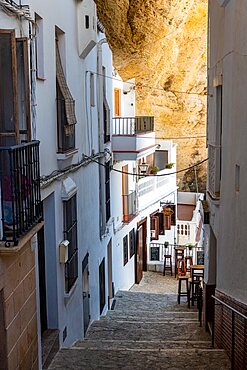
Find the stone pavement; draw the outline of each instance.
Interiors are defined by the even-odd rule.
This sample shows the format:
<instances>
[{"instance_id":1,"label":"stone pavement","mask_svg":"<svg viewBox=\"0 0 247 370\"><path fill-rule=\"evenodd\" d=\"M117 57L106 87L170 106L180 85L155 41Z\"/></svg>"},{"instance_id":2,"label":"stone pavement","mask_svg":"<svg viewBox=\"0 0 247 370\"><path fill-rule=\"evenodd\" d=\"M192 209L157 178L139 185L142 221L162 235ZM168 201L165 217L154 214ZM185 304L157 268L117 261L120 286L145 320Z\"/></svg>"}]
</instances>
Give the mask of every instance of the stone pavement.
<instances>
[{"instance_id":1,"label":"stone pavement","mask_svg":"<svg viewBox=\"0 0 247 370\"><path fill-rule=\"evenodd\" d=\"M195 309L188 309L185 301L178 305L176 296L177 282L174 277L164 277L159 273L145 273L143 281L138 286L134 286L129 292L123 291L117 293L115 307L98 321L93 322L88 331L86 340L77 342L72 348L61 350L55 358L51 365L50 370L64 369L82 370L101 369L152 370L163 369L176 370L180 369L203 370L230 369L229 361L223 350L212 349L209 335L200 327L197 318L197 313Z\"/></svg>"}]
</instances>

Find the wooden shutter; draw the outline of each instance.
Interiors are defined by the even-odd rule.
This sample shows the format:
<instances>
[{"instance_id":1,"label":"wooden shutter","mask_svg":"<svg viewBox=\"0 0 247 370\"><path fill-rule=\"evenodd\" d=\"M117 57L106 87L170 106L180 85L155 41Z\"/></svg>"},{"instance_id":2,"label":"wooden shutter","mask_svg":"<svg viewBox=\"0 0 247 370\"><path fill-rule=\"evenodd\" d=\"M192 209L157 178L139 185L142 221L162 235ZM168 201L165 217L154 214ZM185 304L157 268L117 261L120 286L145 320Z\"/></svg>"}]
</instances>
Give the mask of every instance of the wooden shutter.
<instances>
[{"instance_id":1,"label":"wooden shutter","mask_svg":"<svg viewBox=\"0 0 247 370\"><path fill-rule=\"evenodd\" d=\"M31 129L30 106L30 91L29 72L28 49L28 38L17 38L16 41L17 66L17 80L18 102L19 125L20 141L31 141Z\"/></svg>"},{"instance_id":2,"label":"wooden shutter","mask_svg":"<svg viewBox=\"0 0 247 370\"><path fill-rule=\"evenodd\" d=\"M114 89L114 115L116 116L120 116L121 114L121 106L120 99L121 95L120 94L120 90L118 89Z\"/></svg>"},{"instance_id":3,"label":"wooden shutter","mask_svg":"<svg viewBox=\"0 0 247 370\"><path fill-rule=\"evenodd\" d=\"M167 230L171 230L171 220L172 210L169 208L165 208L163 211L163 216L164 224L163 222L164 227L164 231Z\"/></svg>"},{"instance_id":4,"label":"wooden shutter","mask_svg":"<svg viewBox=\"0 0 247 370\"><path fill-rule=\"evenodd\" d=\"M135 253L135 229L132 229L129 234L129 241L130 255L130 259Z\"/></svg>"},{"instance_id":5,"label":"wooden shutter","mask_svg":"<svg viewBox=\"0 0 247 370\"><path fill-rule=\"evenodd\" d=\"M123 239L123 253L124 267L127 264L128 260L128 236L126 235Z\"/></svg>"},{"instance_id":6,"label":"wooden shutter","mask_svg":"<svg viewBox=\"0 0 247 370\"><path fill-rule=\"evenodd\" d=\"M19 143L19 123L18 119L19 115L18 111L17 88L17 69L16 46L15 31L5 30L0 30L0 66L1 74L0 97L0 145L5 146L14 145Z\"/></svg>"}]
</instances>

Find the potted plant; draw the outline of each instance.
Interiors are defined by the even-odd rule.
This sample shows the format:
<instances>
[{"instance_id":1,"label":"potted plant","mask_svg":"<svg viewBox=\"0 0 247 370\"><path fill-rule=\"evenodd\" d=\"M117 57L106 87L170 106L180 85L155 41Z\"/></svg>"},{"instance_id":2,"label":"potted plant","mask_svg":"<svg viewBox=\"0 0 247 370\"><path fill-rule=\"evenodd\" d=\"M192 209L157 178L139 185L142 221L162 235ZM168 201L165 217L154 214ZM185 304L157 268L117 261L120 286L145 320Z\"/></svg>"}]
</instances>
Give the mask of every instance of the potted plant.
<instances>
[{"instance_id":1,"label":"potted plant","mask_svg":"<svg viewBox=\"0 0 247 370\"><path fill-rule=\"evenodd\" d=\"M150 167L150 172L149 170L150 174L155 174L153 175L157 174L158 170L159 172L159 168L155 166L151 166L153 167Z\"/></svg>"},{"instance_id":2,"label":"potted plant","mask_svg":"<svg viewBox=\"0 0 247 370\"><path fill-rule=\"evenodd\" d=\"M167 169L171 169L173 167L175 163L170 163L172 162L168 163L167 163L165 167Z\"/></svg>"},{"instance_id":3,"label":"potted plant","mask_svg":"<svg viewBox=\"0 0 247 370\"><path fill-rule=\"evenodd\" d=\"M169 245L169 242L167 241L164 242L164 247L167 249Z\"/></svg>"}]
</instances>

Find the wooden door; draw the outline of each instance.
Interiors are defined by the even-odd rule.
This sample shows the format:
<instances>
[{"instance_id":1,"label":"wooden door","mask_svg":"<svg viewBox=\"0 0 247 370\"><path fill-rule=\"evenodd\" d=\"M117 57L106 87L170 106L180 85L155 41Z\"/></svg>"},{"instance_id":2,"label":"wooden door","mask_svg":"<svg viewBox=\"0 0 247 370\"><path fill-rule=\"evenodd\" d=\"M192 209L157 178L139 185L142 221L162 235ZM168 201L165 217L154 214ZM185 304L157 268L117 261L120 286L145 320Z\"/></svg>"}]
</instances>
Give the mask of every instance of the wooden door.
<instances>
[{"instance_id":1,"label":"wooden door","mask_svg":"<svg viewBox=\"0 0 247 370\"><path fill-rule=\"evenodd\" d=\"M120 90L115 88L114 91L114 115L117 116L121 116L121 92Z\"/></svg>"},{"instance_id":2,"label":"wooden door","mask_svg":"<svg viewBox=\"0 0 247 370\"><path fill-rule=\"evenodd\" d=\"M142 225L138 227L137 232L137 238L136 257L136 283L139 284L142 279L143 275L143 233L143 225Z\"/></svg>"}]
</instances>

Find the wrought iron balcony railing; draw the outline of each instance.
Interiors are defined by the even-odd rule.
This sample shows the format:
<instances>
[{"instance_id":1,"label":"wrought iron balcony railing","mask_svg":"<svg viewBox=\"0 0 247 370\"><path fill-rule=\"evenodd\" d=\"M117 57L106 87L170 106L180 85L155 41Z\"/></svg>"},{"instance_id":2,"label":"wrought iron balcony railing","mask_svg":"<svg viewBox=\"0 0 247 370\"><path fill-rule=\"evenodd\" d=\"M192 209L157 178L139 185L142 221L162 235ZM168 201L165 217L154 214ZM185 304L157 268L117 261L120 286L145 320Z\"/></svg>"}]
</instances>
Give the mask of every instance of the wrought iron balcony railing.
<instances>
[{"instance_id":1,"label":"wrought iron balcony railing","mask_svg":"<svg viewBox=\"0 0 247 370\"><path fill-rule=\"evenodd\" d=\"M113 134L116 135L131 135L140 134L148 132L153 132L154 130L154 117L152 116L138 116L134 117L114 117L113 120Z\"/></svg>"},{"instance_id":2,"label":"wrought iron balcony railing","mask_svg":"<svg viewBox=\"0 0 247 370\"><path fill-rule=\"evenodd\" d=\"M123 200L123 222L128 222L132 220L136 215L137 214L136 197L136 192L134 191L128 195L124 195L122 196Z\"/></svg>"},{"instance_id":3,"label":"wrought iron balcony railing","mask_svg":"<svg viewBox=\"0 0 247 370\"><path fill-rule=\"evenodd\" d=\"M22 0L17 1L19 0L12 1L14 0L4 0L11 5L16 7L20 7L20 9L23 5L22 4Z\"/></svg>"},{"instance_id":4,"label":"wrought iron balcony railing","mask_svg":"<svg viewBox=\"0 0 247 370\"><path fill-rule=\"evenodd\" d=\"M31 141L33 142L7 147L0 147L0 173L1 195L1 231L0 240L7 242L12 242L17 246L20 237L24 235L43 218L43 214L40 187L39 145L39 141Z\"/></svg>"}]
</instances>

